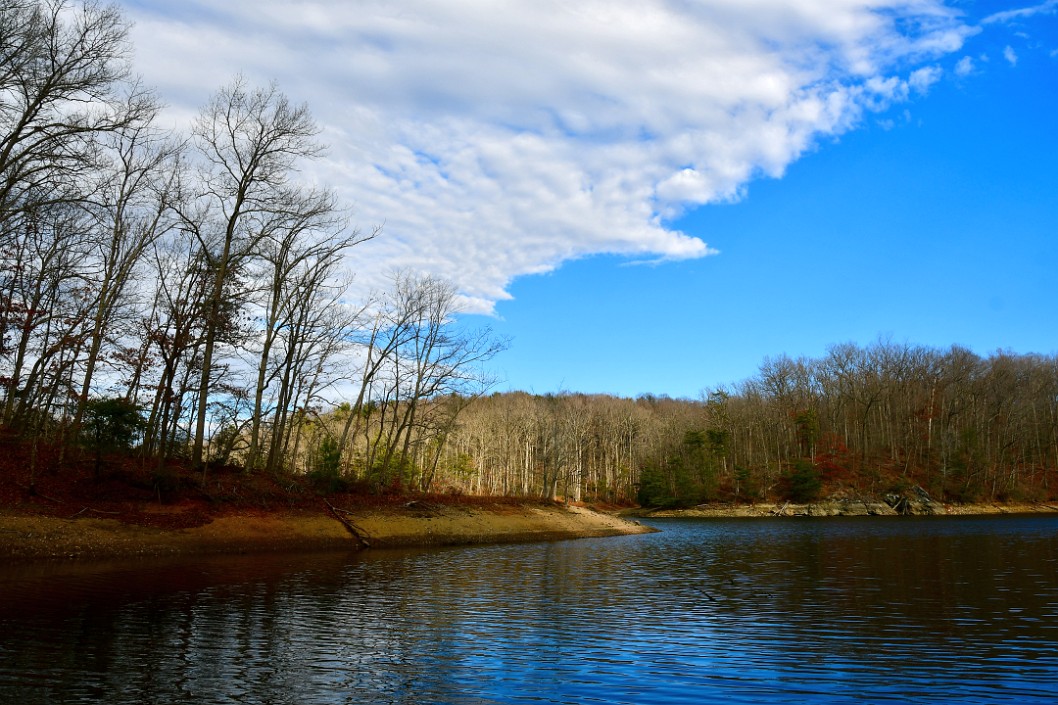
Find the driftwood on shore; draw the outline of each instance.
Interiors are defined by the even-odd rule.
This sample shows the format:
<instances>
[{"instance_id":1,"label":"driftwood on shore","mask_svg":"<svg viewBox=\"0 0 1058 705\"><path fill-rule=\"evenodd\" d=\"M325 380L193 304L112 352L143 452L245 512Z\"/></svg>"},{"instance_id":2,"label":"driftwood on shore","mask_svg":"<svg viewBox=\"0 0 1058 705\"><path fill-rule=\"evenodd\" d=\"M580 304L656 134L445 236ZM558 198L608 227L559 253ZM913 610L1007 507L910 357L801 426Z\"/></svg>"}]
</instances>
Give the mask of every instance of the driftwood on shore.
<instances>
[{"instance_id":1,"label":"driftwood on shore","mask_svg":"<svg viewBox=\"0 0 1058 705\"><path fill-rule=\"evenodd\" d=\"M351 513L336 507L325 498L324 501L332 514L347 530L350 534L354 536L363 548L370 548L371 544L368 540L366 532L359 528L349 519L342 514L350 515Z\"/></svg>"}]
</instances>

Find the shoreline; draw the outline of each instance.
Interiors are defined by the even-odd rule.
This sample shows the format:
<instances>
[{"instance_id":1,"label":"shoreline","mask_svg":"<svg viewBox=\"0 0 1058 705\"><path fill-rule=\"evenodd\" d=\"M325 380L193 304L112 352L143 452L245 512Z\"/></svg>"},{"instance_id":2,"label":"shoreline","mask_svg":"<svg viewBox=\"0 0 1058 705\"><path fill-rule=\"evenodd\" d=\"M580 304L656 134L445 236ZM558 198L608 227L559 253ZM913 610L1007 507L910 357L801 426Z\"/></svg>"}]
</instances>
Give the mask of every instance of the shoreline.
<instances>
[{"instance_id":1,"label":"shoreline","mask_svg":"<svg viewBox=\"0 0 1058 705\"><path fill-rule=\"evenodd\" d=\"M246 512L215 517L209 522L186 528L159 528L98 516L55 517L0 508L0 558L11 561L90 559L194 555L239 554L293 551L352 551L369 548L419 547L530 542L642 534L657 531L631 520L583 507L529 502L517 504L500 503L464 506L414 501L400 506L325 513L302 511L276 512Z\"/></svg>"},{"instance_id":2,"label":"shoreline","mask_svg":"<svg viewBox=\"0 0 1058 705\"><path fill-rule=\"evenodd\" d=\"M684 509L640 509L623 512L621 516L649 518L767 518L794 517L883 516L976 516L1049 514L1058 513L1058 504L1040 503L1022 503L1002 504L998 503L946 504L929 500L906 502L897 509L885 503L855 500L836 500L804 504L784 503L764 503L748 505L705 505Z\"/></svg>"},{"instance_id":3,"label":"shoreline","mask_svg":"<svg viewBox=\"0 0 1058 705\"><path fill-rule=\"evenodd\" d=\"M163 527L111 518L101 513L83 513L65 517L33 512L26 508L0 507L0 558L12 562L326 551L537 542L652 533L658 529L637 523L636 518L757 518L863 516L968 516L1058 514L1058 504L1039 503L954 505L925 501L908 504L900 512L885 503L843 500L803 504L704 505L686 509L638 509L613 512L548 502L485 502L467 505L414 500L395 505L347 510L328 505L329 510L247 511L220 514L198 524L181 528Z\"/></svg>"}]
</instances>

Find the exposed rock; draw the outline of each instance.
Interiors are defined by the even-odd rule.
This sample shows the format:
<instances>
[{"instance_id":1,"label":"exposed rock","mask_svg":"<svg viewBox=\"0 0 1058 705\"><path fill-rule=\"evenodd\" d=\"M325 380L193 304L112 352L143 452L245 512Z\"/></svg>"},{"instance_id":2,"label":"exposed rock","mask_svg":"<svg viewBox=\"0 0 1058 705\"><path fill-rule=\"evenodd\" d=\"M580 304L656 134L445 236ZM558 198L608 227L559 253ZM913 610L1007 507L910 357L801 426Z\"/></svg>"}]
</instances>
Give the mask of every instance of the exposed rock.
<instances>
[{"instance_id":1,"label":"exposed rock","mask_svg":"<svg viewBox=\"0 0 1058 705\"><path fill-rule=\"evenodd\" d=\"M916 486L909 491L902 493L892 493L885 495L885 501L897 514L906 515L931 515L943 512L943 508L933 501L927 492L921 486Z\"/></svg>"},{"instance_id":2,"label":"exposed rock","mask_svg":"<svg viewBox=\"0 0 1058 705\"><path fill-rule=\"evenodd\" d=\"M777 503L745 504L704 504L690 509L652 510L640 510L635 514L647 517L714 517L797 517L929 515L966 515L1058 513L1058 505L1040 503L1028 504L1000 504L948 505L935 501L920 486L903 493L889 494L880 499L840 495L810 504Z\"/></svg>"}]
</instances>

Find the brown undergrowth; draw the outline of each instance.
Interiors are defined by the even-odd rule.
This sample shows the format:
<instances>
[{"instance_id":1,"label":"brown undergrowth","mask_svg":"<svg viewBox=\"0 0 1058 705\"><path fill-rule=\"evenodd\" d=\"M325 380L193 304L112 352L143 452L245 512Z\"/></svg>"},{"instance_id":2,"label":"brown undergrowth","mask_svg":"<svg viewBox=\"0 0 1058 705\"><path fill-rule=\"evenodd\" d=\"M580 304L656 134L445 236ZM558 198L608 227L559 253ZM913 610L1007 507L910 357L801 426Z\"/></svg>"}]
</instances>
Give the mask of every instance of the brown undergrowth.
<instances>
[{"instance_id":1,"label":"brown undergrowth","mask_svg":"<svg viewBox=\"0 0 1058 705\"><path fill-rule=\"evenodd\" d=\"M230 466L195 469L175 461L164 466L132 456L112 455L99 464L81 451L39 445L34 448L9 437L0 439L0 555L9 558L82 558L298 550L354 550L359 548L511 542L643 533L650 529L589 508L526 498L477 497L409 492L396 488L380 493L353 486L339 491L318 486L305 476L246 473L242 468Z\"/></svg>"},{"instance_id":2,"label":"brown undergrowth","mask_svg":"<svg viewBox=\"0 0 1058 705\"><path fill-rule=\"evenodd\" d=\"M119 454L107 455L97 469L94 457L78 448L63 449L40 442L35 448L28 442L19 441L9 433L0 433L0 506L8 511L61 518L86 517L118 519L122 522L159 528L178 529L200 526L222 516L286 513L316 513L327 510L327 503L353 510L384 510L416 503L474 507L497 507L523 505L524 499L424 493L393 488L380 493L353 485L340 491L324 490L304 476L258 472L249 473L237 466L207 466L203 471L176 460L159 465L157 460Z\"/></svg>"}]
</instances>

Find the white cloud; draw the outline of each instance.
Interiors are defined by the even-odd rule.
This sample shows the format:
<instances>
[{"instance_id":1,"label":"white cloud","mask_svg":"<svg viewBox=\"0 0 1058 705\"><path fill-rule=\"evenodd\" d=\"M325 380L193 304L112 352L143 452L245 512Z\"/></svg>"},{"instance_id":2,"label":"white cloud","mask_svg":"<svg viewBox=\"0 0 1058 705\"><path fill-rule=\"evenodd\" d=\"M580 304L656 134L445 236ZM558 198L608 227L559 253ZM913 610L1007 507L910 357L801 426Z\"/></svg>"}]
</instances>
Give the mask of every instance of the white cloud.
<instances>
[{"instance_id":1,"label":"white cloud","mask_svg":"<svg viewBox=\"0 0 1058 705\"><path fill-rule=\"evenodd\" d=\"M1058 10L1058 0L1046 0L1045 2L1032 6L994 13L983 20L981 24L1006 23L1040 14L1055 14Z\"/></svg>"},{"instance_id":2,"label":"white cloud","mask_svg":"<svg viewBox=\"0 0 1058 705\"><path fill-rule=\"evenodd\" d=\"M965 77L971 74L974 70L974 63L972 58L968 56L964 56L955 66L955 74L961 77Z\"/></svg>"},{"instance_id":3,"label":"white cloud","mask_svg":"<svg viewBox=\"0 0 1058 705\"><path fill-rule=\"evenodd\" d=\"M934 66L930 66L913 71L908 79L908 83L911 89L920 94L926 94L931 86L941 79L943 72L941 68Z\"/></svg>"},{"instance_id":4,"label":"white cloud","mask_svg":"<svg viewBox=\"0 0 1058 705\"><path fill-rule=\"evenodd\" d=\"M1018 57L1015 51L1012 47L1008 45L1004 48L1003 55L1007 62L1012 66L1016 66L1018 59Z\"/></svg>"},{"instance_id":5,"label":"white cloud","mask_svg":"<svg viewBox=\"0 0 1058 705\"><path fill-rule=\"evenodd\" d=\"M362 247L363 281L394 266L415 267L454 279L475 308L488 311L514 277L547 271L570 259L605 252L641 259L686 259L713 253L707 244L666 225L689 207L742 198L750 180L777 176L821 139L850 130L868 110L880 111L928 89L942 74L930 61L960 49L972 30L939 0L716 0L688 3L665 0L523 0L497 4L455 0L366 1L312 0L292 4L274 0L124 0L135 25L138 68L173 106L169 119L184 123L214 90L240 71L255 83L275 79L292 98L306 101L324 128L331 156L318 175L338 187L364 228L385 221L385 236Z\"/></svg>"}]
</instances>

